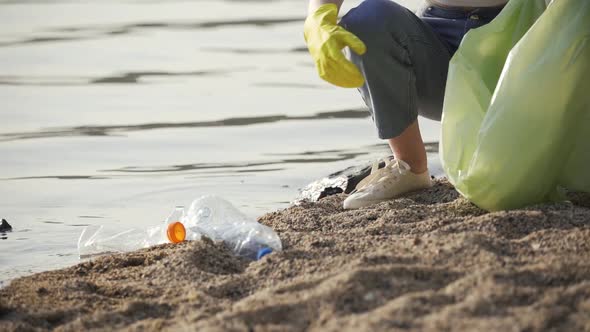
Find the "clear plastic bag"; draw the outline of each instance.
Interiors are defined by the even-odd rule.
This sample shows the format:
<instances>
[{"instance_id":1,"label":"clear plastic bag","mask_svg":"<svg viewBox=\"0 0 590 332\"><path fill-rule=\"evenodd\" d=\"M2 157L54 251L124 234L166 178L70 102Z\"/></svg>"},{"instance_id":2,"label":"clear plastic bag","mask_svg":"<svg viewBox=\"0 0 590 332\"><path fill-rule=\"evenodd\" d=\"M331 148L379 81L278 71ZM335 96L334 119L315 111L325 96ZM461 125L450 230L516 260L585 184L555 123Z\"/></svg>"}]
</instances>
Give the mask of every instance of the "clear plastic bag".
<instances>
[{"instance_id":1,"label":"clear plastic bag","mask_svg":"<svg viewBox=\"0 0 590 332\"><path fill-rule=\"evenodd\" d=\"M563 199L562 188L584 191L590 191L590 61L590 0L557 0L546 7L544 0L511 0L496 19L487 25L469 32L451 61L446 90L442 123L441 158L447 176L459 192L475 204L487 210L496 210L517 208L532 204Z\"/></svg>"},{"instance_id":2,"label":"clear plastic bag","mask_svg":"<svg viewBox=\"0 0 590 332\"><path fill-rule=\"evenodd\" d=\"M111 253L118 253L132 251L169 242L161 235L164 231L159 227L146 230L135 228L128 229L123 231L106 228L101 225L91 225L84 228L78 242L78 249L80 258L92 257L92 256Z\"/></svg>"},{"instance_id":3,"label":"clear plastic bag","mask_svg":"<svg viewBox=\"0 0 590 332\"><path fill-rule=\"evenodd\" d=\"M128 252L156 245L173 242L179 242L183 239L173 239L173 235L167 233L176 229L180 231L184 239L184 227L180 225L180 230L178 227L170 228L171 225L177 226L178 222L183 215L183 209L176 209L162 224L145 229L133 228L122 231L114 228L110 228L99 225L92 225L85 227L80 236L78 242L78 249L80 258L90 257L102 254Z\"/></svg>"}]
</instances>

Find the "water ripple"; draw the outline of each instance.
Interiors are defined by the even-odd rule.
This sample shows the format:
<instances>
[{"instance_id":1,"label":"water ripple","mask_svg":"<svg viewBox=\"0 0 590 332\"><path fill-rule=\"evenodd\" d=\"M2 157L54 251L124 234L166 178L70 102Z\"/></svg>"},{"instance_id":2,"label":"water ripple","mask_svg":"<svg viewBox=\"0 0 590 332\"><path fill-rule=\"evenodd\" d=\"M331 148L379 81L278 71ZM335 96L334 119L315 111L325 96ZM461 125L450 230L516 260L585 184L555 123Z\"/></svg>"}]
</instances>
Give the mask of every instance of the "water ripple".
<instances>
[{"instance_id":1,"label":"water ripple","mask_svg":"<svg viewBox=\"0 0 590 332\"><path fill-rule=\"evenodd\" d=\"M89 180L104 179L108 179L107 177L99 176L101 177L96 176L84 175L58 175L54 176L35 176L23 177L5 178L1 180L20 180L43 179L47 179L68 180Z\"/></svg>"},{"instance_id":2,"label":"water ripple","mask_svg":"<svg viewBox=\"0 0 590 332\"><path fill-rule=\"evenodd\" d=\"M34 132L8 133L0 134L0 142L4 142L29 139L82 136L110 136L128 132L161 129L184 128L219 127L234 126L242 126L280 122L282 121L305 120L342 119L349 119L364 118L368 116L368 112L364 110L353 110L355 109L329 112L322 112L307 116L291 116L283 115L252 117L230 118L213 121L187 122L177 123L152 123L132 125L90 126L82 126L52 129L43 130Z\"/></svg>"},{"instance_id":3,"label":"water ripple","mask_svg":"<svg viewBox=\"0 0 590 332\"><path fill-rule=\"evenodd\" d=\"M196 30L230 27L239 27L248 26L265 27L299 22L303 22L305 18L299 17L292 17L290 18L264 19L262 18L251 18L240 20L207 21L203 22L143 22L114 26L65 27L50 31L57 34L52 36L42 37L30 37L18 40L0 42L0 47L8 47L33 44L85 40L123 35L127 35L139 31L148 29L169 30ZM79 35L83 33L86 35Z\"/></svg>"},{"instance_id":4,"label":"water ripple","mask_svg":"<svg viewBox=\"0 0 590 332\"><path fill-rule=\"evenodd\" d=\"M254 167L277 165L309 163L324 163L342 161L352 159L361 155L365 155L369 153L364 151L355 152L340 153L335 156L320 158L296 158L271 161L234 163L202 163L160 166L153 167L147 166L129 166L116 169L103 170L99 172L128 173L150 173L173 172L180 172L198 170L203 170L214 169L218 171L226 170L230 170L234 172L245 172L240 169L248 169ZM282 170L281 167L276 169L267 169L262 171Z\"/></svg>"},{"instance_id":5,"label":"water ripple","mask_svg":"<svg viewBox=\"0 0 590 332\"><path fill-rule=\"evenodd\" d=\"M217 163L197 163L173 165L141 166L128 166L112 169L100 170L96 171L109 176L75 176L71 175L55 176L39 176L4 178L0 180L19 180L42 179L75 180L109 179L114 177L151 175L160 174L188 173L195 176L204 175L210 178L222 173L224 177L248 173L281 171L287 169L288 165L299 164L326 163L351 160L361 156L378 153L385 155L391 153L387 144L376 144L353 149L341 149L306 151L294 153L280 153L264 154L270 159L259 161L252 161ZM427 153L438 153L438 142L425 142ZM78 216L82 218L104 218L99 216Z\"/></svg>"},{"instance_id":6,"label":"water ripple","mask_svg":"<svg viewBox=\"0 0 590 332\"><path fill-rule=\"evenodd\" d=\"M307 53L309 49L305 46L301 46L296 48L286 49L273 49L251 48L231 48L213 47L201 48L202 51L211 52L231 53L248 55L253 54L264 54L287 53Z\"/></svg>"},{"instance_id":7,"label":"water ripple","mask_svg":"<svg viewBox=\"0 0 590 332\"><path fill-rule=\"evenodd\" d=\"M72 86L96 84L140 84L143 78L156 77L190 77L213 76L222 76L234 73L252 70L252 67L242 67L222 70L205 70L180 72L158 71L148 71L126 72L103 77L87 78L89 77L77 77L41 76L34 77L28 76L0 75L0 85L31 86Z\"/></svg>"}]
</instances>

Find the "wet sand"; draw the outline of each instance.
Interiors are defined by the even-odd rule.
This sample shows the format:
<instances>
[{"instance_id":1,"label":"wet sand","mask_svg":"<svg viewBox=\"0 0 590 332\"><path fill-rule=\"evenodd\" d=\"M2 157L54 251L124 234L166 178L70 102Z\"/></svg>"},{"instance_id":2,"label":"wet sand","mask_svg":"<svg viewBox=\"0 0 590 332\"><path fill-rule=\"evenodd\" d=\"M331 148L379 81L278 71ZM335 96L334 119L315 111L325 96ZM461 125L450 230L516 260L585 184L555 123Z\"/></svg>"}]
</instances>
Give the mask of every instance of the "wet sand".
<instances>
[{"instance_id":1,"label":"wet sand","mask_svg":"<svg viewBox=\"0 0 590 332\"><path fill-rule=\"evenodd\" d=\"M429 190L356 211L343 211L340 206L344 195L329 196L316 203L309 203L264 215L259 220L279 231L285 250L250 263L234 257L221 245L207 240L175 245L166 245L131 253L104 257L65 269L41 273L17 279L0 291L0 330L58 329L68 331L93 329L112 330L230 330L279 331L322 330L496 331L589 331L590 325L590 199L585 195L572 196L572 202L544 205L506 212L486 213L459 196L445 180L437 180L436 186Z\"/></svg>"}]
</instances>

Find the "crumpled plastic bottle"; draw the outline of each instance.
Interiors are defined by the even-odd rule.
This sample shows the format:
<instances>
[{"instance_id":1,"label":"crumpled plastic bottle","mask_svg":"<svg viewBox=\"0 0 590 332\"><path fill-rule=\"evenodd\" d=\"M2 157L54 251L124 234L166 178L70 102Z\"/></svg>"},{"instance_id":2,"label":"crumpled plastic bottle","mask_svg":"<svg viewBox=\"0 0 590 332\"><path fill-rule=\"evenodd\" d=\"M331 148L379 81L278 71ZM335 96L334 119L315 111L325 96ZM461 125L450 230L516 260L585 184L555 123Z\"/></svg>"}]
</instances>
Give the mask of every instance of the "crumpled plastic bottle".
<instances>
[{"instance_id":1,"label":"crumpled plastic bottle","mask_svg":"<svg viewBox=\"0 0 590 332\"><path fill-rule=\"evenodd\" d=\"M169 243L176 243L186 240L198 240L204 235L215 241L223 241L228 248L237 255L253 260L257 260L274 251L282 251L282 243L277 234L269 227L261 224L249 218L242 213L229 202L217 196L210 195L195 199L188 210L181 208L176 208L163 224L146 229L133 228L122 232L107 229L102 226L89 226L84 229L78 241L78 249L81 258L107 253L127 252L160 244Z\"/></svg>"},{"instance_id":2,"label":"crumpled plastic bottle","mask_svg":"<svg viewBox=\"0 0 590 332\"><path fill-rule=\"evenodd\" d=\"M261 224L249 218L242 213L229 202L215 195L208 195L195 200L183 216L179 218L187 230L187 235L189 239L195 239L200 235L204 235L215 241L223 241L236 255L254 260L258 260L270 252L282 250L282 244L280 239L276 233L269 227Z\"/></svg>"}]
</instances>

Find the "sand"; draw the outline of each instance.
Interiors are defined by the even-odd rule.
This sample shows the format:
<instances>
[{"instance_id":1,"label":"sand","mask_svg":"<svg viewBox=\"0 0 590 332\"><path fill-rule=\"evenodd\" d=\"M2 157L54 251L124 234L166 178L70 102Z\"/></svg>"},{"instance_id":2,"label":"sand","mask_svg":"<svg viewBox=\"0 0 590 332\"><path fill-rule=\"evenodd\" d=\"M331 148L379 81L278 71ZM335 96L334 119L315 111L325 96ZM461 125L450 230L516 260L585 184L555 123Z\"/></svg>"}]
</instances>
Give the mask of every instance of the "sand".
<instances>
[{"instance_id":1,"label":"sand","mask_svg":"<svg viewBox=\"0 0 590 332\"><path fill-rule=\"evenodd\" d=\"M232 256L223 246L208 240L161 246L130 253L103 257L68 268L19 278L0 291L0 331L11 331L56 329L65 331L98 330L298 331L304 330L341 331L403 330L408 331L590 331L590 199L583 195L573 196L573 202L537 206L508 212L485 213L464 199L442 179L432 189L356 211L342 211L343 194L326 197L316 203L308 203L265 215L259 220L279 231L285 250L250 263Z\"/></svg>"}]
</instances>

